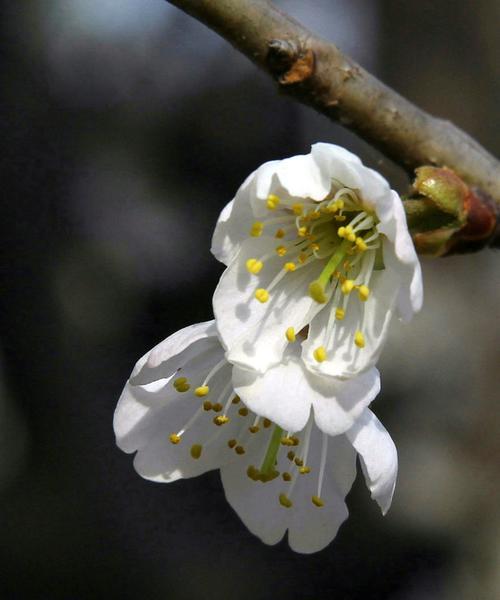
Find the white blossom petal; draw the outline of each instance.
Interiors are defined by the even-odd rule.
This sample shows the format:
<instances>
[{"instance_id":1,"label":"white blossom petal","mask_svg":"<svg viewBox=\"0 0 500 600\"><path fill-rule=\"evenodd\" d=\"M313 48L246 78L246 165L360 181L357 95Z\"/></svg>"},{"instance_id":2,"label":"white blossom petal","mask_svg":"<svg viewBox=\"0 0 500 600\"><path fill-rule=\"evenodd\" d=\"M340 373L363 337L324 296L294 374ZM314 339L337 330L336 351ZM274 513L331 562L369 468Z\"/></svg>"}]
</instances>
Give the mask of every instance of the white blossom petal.
<instances>
[{"instance_id":1,"label":"white blossom petal","mask_svg":"<svg viewBox=\"0 0 500 600\"><path fill-rule=\"evenodd\" d=\"M389 434L378 419L370 410L366 409L350 430L345 433L360 456L361 462L367 485L371 492L372 498L376 500L380 507L383 514L385 515L391 504L396 481L398 466L397 451L393 441Z\"/></svg>"}]
</instances>

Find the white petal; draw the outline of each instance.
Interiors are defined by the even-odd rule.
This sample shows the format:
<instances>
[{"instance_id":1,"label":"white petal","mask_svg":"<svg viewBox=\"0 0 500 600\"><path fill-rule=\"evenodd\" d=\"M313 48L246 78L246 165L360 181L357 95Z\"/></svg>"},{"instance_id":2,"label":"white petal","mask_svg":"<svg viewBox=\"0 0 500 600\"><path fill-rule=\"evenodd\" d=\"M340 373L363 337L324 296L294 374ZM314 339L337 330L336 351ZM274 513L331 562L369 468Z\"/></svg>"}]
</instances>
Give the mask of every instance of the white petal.
<instances>
[{"instance_id":1,"label":"white petal","mask_svg":"<svg viewBox=\"0 0 500 600\"><path fill-rule=\"evenodd\" d=\"M298 333L321 307L309 295L308 290L309 284L319 275L322 265L314 263L291 273L287 273L271 292L269 301L263 304L256 300L254 295L257 288L267 288L275 275L281 271L286 260L275 254L276 240L265 237L245 241L239 254L223 274L213 297L214 311L220 336L223 344L227 349L227 357L230 362L262 372L271 366L280 362L287 343L285 332L288 327L294 327ZM257 276L248 273L245 266L247 259L260 257L269 251L275 255L265 262L263 269Z\"/></svg>"},{"instance_id":2,"label":"white petal","mask_svg":"<svg viewBox=\"0 0 500 600\"><path fill-rule=\"evenodd\" d=\"M342 380L307 373L307 379L314 393L310 394L313 405L315 421L320 430L332 436L343 433L352 427L358 418L379 393L380 389L380 377L377 369L373 368L350 379Z\"/></svg>"},{"instance_id":3,"label":"white petal","mask_svg":"<svg viewBox=\"0 0 500 600\"><path fill-rule=\"evenodd\" d=\"M371 492L372 498L376 500L385 515L390 507L395 486L398 467L397 451L393 441L389 434L378 419L370 410L366 409L363 414L354 425L346 434L360 456L363 470L367 484Z\"/></svg>"},{"instance_id":4,"label":"white petal","mask_svg":"<svg viewBox=\"0 0 500 600\"><path fill-rule=\"evenodd\" d=\"M263 374L238 367L233 368L233 381L236 392L250 409L257 414L269 419L287 431L300 431L305 425L309 417L312 398L316 393L310 385L300 361L291 357L287 362L279 364L269 369Z\"/></svg>"},{"instance_id":5,"label":"white petal","mask_svg":"<svg viewBox=\"0 0 500 600\"><path fill-rule=\"evenodd\" d=\"M344 319L335 323L334 333L327 345L326 338L329 313L337 307L327 304L311 321L308 338L303 344L303 360L311 371L335 377L349 377L374 365L378 359L386 338L390 321L392 317L400 282L398 273L386 267L384 270L373 272L370 282L371 293L369 299L363 303L357 298L356 292L351 292ZM319 364L314 358L314 350L320 346L325 346L328 358ZM354 338L356 330L361 330L365 340L365 348L356 347Z\"/></svg>"},{"instance_id":6,"label":"white petal","mask_svg":"<svg viewBox=\"0 0 500 600\"><path fill-rule=\"evenodd\" d=\"M266 483L251 480L246 473L248 467L252 465L258 468L261 464L271 432L266 434L262 431L252 440L252 444L247 453L221 468L221 478L227 500L249 530L267 544L275 544L281 540L286 530L289 516L278 500L282 485L280 478ZM283 468L283 464L279 464L279 469ZM264 433L264 437L260 437Z\"/></svg>"},{"instance_id":7,"label":"white petal","mask_svg":"<svg viewBox=\"0 0 500 600\"><path fill-rule=\"evenodd\" d=\"M302 553L311 553L319 551L333 540L342 524L348 516L348 510L345 502L345 498L353 483L356 475L356 454L351 445L343 435L328 439L328 448L327 461L321 494L325 506L318 508L312 503L311 496L317 494L317 480L321 449L321 436L317 430L313 430L311 445L307 462L313 468L310 474L298 476L297 484L292 495L293 507L287 510L290 514L291 518L289 526L288 539L290 546L294 551Z\"/></svg>"},{"instance_id":8,"label":"white petal","mask_svg":"<svg viewBox=\"0 0 500 600\"><path fill-rule=\"evenodd\" d=\"M409 321L413 315L421 309L423 298L423 288L420 264L407 226L406 218L402 202L397 193L391 190L390 202L382 204L376 209L380 222L377 229L386 236L389 242L384 242L384 261L386 268L397 271L400 277L401 283L398 293L397 304L398 313L404 321Z\"/></svg>"}]
</instances>

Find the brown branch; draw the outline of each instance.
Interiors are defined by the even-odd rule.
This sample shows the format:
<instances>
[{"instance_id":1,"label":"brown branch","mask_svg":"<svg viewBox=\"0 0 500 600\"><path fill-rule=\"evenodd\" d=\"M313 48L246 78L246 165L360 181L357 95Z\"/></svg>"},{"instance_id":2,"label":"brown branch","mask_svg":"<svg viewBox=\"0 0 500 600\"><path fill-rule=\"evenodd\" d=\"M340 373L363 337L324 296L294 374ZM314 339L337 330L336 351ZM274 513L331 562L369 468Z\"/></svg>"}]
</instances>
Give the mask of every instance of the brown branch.
<instances>
[{"instance_id":1,"label":"brown branch","mask_svg":"<svg viewBox=\"0 0 500 600\"><path fill-rule=\"evenodd\" d=\"M409 172L422 165L445 166L452 169L466 181L490 196L500 208L500 163L471 137L448 121L436 118L421 110L381 82L344 54L333 44L315 35L266 0L168 0L214 30L274 78L283 92L308 105L354 131Z\"/></svg>"}]
</instances>

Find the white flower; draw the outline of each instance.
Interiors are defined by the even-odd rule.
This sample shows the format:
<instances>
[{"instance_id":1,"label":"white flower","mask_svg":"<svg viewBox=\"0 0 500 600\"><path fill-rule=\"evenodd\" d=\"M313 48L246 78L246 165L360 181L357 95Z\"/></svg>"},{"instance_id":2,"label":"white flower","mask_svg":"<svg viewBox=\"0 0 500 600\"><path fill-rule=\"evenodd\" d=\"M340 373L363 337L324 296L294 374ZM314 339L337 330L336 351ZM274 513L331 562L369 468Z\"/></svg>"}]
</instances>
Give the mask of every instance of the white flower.
<instances>
[{"instance_id":1,"label":"white flower","mask_svg":"<svg viewBox=\"0 0 500 600\"><path fill-rule=\"evenodd\" d=\"M288 529L289 544L295 551L308 553L320 550L332 540L348 514L345 498L356 476L356 454L359 454L368 487L384 514L390 506L397 472L397 453L390 436L367 406L379 391L378 373L375 368L352 380L338 381L305 371L294 346L283 362L262 374L247 372L226 362L213 321L188 327L169 337L140 359L124 389L115 412L114 427L118 446L126 452L136 452L134 466L140 475L152 481L170 482L219 468L227 499L249 529L267 544L277 543Z\"/></svg>"},{"instance_id":2,"label":"white flower","mask_svg":"<svg viewBox=\"0 0 500 600\"><path fill-rule=\"evenodd\" d=\"M302 358L310 370L336 377L349 377L375 364L382 348L389 322L394 312L406 322L422 305L422 284L420 267L408 230L401 200L380 175L364 166L356 156L337 146L321 143L313 145L310 154L264 164L246 179L233 200L222 210L213 238L212 253L227 266L214 295L214 310L219 332L230 362L263 372L272 365L280 362L287 346L304 327L309 326L307 339L302 345Z\"/></svg>"}]
</instances>

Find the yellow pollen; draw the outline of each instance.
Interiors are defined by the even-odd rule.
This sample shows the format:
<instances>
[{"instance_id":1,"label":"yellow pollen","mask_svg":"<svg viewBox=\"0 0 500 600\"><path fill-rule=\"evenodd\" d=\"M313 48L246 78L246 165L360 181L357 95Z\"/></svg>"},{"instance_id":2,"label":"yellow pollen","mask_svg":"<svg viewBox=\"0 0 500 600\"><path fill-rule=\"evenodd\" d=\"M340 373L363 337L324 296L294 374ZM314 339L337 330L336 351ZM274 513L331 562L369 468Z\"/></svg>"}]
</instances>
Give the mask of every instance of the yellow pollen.
<instances>
[{"instance_id":1,"label":"yellow pollen","mask_svg":"<svg viewBox=\"0 0 500 600\"><path fill-rule=\"evenodd\" d=\"M213 406L211 402L207 400L203 402L203 408L205 411L209 411L212 410Z\"/></svg>"},{"instance_id":2,"label":"yellow pollen","mask_svg":"<svg viewBox=\"0 0 500 600\"><path fill-rule=\"evenodd\" d=\"M294 446L300 445L299 444L299 439L295 436L291 436L292 441Z\"/></svg>"},{"instance_id":3,"label":"yellow pollen","mask_svg":"<svg viewBox=\"0 0 500 600\"><path fill-rule=\"evenodd\" d=\"M271 210L275 210L277 206L278 206L280 202L280 198L277 196L273 194L269 194L267 198L267 200L266 204L268 209Z\"/></svg>"},{"instance_id":4,"label":"yellow pollen","mask_svg":"<svg viewBox=\"0 0 500 600\"><path fill-rule=\"evenodd\" d=\"M285 333L286 338L288 341L288 342L292 343L296 341L296 337L294 328L292 327L288 327Z\"/></svg>"},{"instance_id":5,"label":"yellow pollen","mask_svg":"<svg viewBox=\"0 0 500 600\"><path fill-rule=\"evenodd\" d=\"M311 469L311 468L307 466L303 466L299 468L299 473L302 474L306 474L310 473Z\"/></svg>"},{"instance_id":6,"label":"yellow pollen","mask_svg":"<svg viewBox=\"0 0 500 600\"><path fill-rule=\"evenodd\" d=\"M321 282L317 280L312 282L309 286L309 293L312 298L317 302L321 304L326 303L328 299L326 295L324 290L324 286L320 283Z\"/></svg>"},{"instance_id":7,"label":"yellow pollen","mask_svg":"<svg viewBox=\"0 0 500 600\"><path fill-rule=\"evenodd\" d=\"M254 466L252 465L248 467L247 472L247 476L254 481L258 481L260 476L260 471Z\"/></svg>"},{"instance_id":8,"label":"yellow pollen","mask_svg":"<svg viewBox=\"0 0 500 600\"><path fill-rule=\"evenodd\" d=\"M287 252L287 248L286 247L281 245L281 246L276 247L275 252L281 257L285 256Z\"/></svg>"},{"instance_id":9,"label":"yellow pollen","mask_svg":"<svg viewBox=\"0 0 500 600\"><path fill-rule=\"evenodd\" d=\"M280 439L280 443L283 445L288 446L293 446L293 439L290 437L284 437Z\"/></svg>"},{"instance_id":10,"label":"yellow pollen","mask_svg":"<svg viewBox=\"0 0 500 600\"><path fill-rule=\"evenodd\" d=\"M282 479L287 482L291 481L292 478L290 473L286 472L283 472L282 475Z\"/></svg>"},{"instance_id":11,"label":"yellow pollen","mask_svg":"<svg viewBox=\"0 0 500 600\"><path fill-rule=\"evenodd\" d=\"M361 285L358 289L358 295L360 300L365 301L369 298L370 293L370 289L365 285Z\"/></svg>"},{"instance_id":12,"label":"yellow pollen","mask_svg":"<svg viewBox=\"0 0 500 600\"><path fill-rule=\"evenodd\" d=\"M235 447L235 451L238 455L242 455L245 454L245 450L243 446L239 445Z\"/></svg>"},{"instance_id":13,"label":"yellow pollen","mask_svg":"<svg viewBox=\"0 0 500 600\"><path fill-rule=\"evenodd\" d=\"M238 414L241 416L242 416L246 417L248 414L249 413L248 408L244 407L243 407L238 410Z\"/></svg>"},{"instance_id":14,"label":"yellow pollen","mask_svg":"<svg viewBox=\"0 0 500 600\"><path fill-rule=\"evenodd\" d=\"M170 442L175 445L179 444L181 440L181 438L179 435L172 433L169 437Z\"/></svg>"},{"instance_id":15,"label":"yellow pollen","mask_svg":"<svg viewBox=\"0 0 500 600\"><path fill-rule=\"evenodd\" d=\"M338 228L337 233L340 238L344 238L346 234L346 228L342 226Z\"/></svg>"},{"instance_id":16,"label":"yellow pollen","mask_svg":"<svg viewBox=\"0 0 500 600\"><path fill-rule=\"evenodd\" d=\"M293 272L294 270L295 272L296 266L294 262L286 262L284 266L284 270L288 272Z\"/></svg>"},{"instance_id":17,"label":"yellow pollen","mask_svg":"<svg viewBox=\"0 0 500 600\"><path fill-rule=\"evenodd\" d=\"M298 457L297 456L294 460L295 465L299 467L303 467L303 460Z\"/></svg>"},{"instance_id":18,"label":"yellow pollen","mask_svg":"<svg viewBox=\"0 0 500 600\"><path fill-rule=\"evenodd\" d=\"M368 248L367 244L365 242L361 237L357 237L355 241L356 247L358 251L363 252L367 250Z\"/></svg>"},{"instance_id":19,"label":"yellow pollen","mask_svg":"<svg viewBox=\"0 0 500 600\"><path fill-rule=\"evenodd\" d=\"M270 419L264 418L263 421L263 425L266 429L270 427L272 423Z\"/></svg>"},{"instance_id":20,"label":"yellow pollen","mask_svg":"<svg viewBox=\"0 0 500 600\"><path fill-rule=\"evenodd\" d=\"M342 283L341 288L342 293L346 294L346 295L350 293L354 288L355 284L353 280L347 279Z\"/></svg>"},{"instance_id":21,"label":"yellow pollen","mask_svg":"<svg viewBox=\"0 0 500 600\"><path fill-rule=\"evenodd\" d=\"M232 449L233 448L237 445L237 440L235 439L229 439L227 443L228 447Z\"/></svg>"},{"instance_id":22,"label":"yellow pollen","mask_svg":"<svg viewBox=\"0 0 500 600\"><path fill-rule=\"evenodd\" d=\"M275 236L276 238L280 239L284 237L285 235L285 231L283 229L280 228L276 231Z\"/></svg>"},{"instance_id":23,"label":"yellow pollen","mask_svg":"<svg viewBox=\"0 0 500 600\"><path fill-rule=\"evenodd\" d=\"M344 309L340 308L337 308L335 312L335 318L338 320L343 320L345 316L345 312Z\"/></svg>"},{"instance_id":24,"label":"yellow pollen","mask_svg":"<svg viewBox=\"0 0 500 600\"><path fill-rule=\"evenodd\" d=\"M193 444L190 450L191 457L194 459L199 459L202 453L202 445L198 444Z\"/></svg>"},{"instance_id":25,"label":"yellow pollen","mask_svg":"<svg viewBox=\"0 0 500 600\"><path fill-rule=\"evenodd\" d=\"M212 405L212 410L215 412L219 412L223 409L223 405L221 403L217 402Z\"/></svg>"},{"instance_id":26,"label":"yellow pollen","mask_svg":"<svg viewBox=\"0 0 500 600\"><path fill-rule=\"evenodd\" d=\"M291 461L293 461L295 457L295 452L291 450L287 454L287 458Z\"/></svg>"},{"instance_id":27,"label":"yellow pollen","mask_svg":"<svg viewBox=\"0 0 500 600\"><path fill-rule=\"evenodd\" d=\"M298 228L297 232L300 237L304 237L307 235L308 231L307 227L303 226L302 226Z\"/></svg>"},{"instance_id":28,"label":"yellow pollen","mask_svg":"<svg viewBox=\"0 0 500 600\"><path fill-rule=\"evenodd\" d=\"M316 361L320 363L325 361L327 358L327 354L326 350L323 346L319 346L321 347L316 348L313 353L313 356Z\"/></svg>"},{"instance_id":29,"label":"yellow pollen","mask_svg":"<svg viewBox=\"0 0 500 600\"><path fill-rule=\"evenodd\" d=\"M340 221L344 221L346 220L346 216L344 215L335 215L335 220Z\"/></svg>"},{"instance_id":30,"label":"yellow pollen","mask_svg":"<svg viewBox=\"0 0 500 600\"><path fill-rule=\"evenodd\" d=\"M303 205L300 203L296 203L292 205L292 211L293 211L295 215L300 216L303 214Z\"/></svg>"},{"instance_id":31,"label":"yellow pollen","mask_svg":"<svg viewBox=\"0 0 500 600\"><path fill-rule=\"evenodd\" d=\"M174 387L178 387L177 386L186 384L188 381L189 380L185 377L180 377L176 379L175 379L173 383Z\"/></svg>"},{"instance_id":32,"label":"yellow pollen","mask_svg":"<svg viewBox=\"0 0 500 600\"><path fill-rule=\"evenodd\" d=\"M311 243L309 247L313 252L316 251L318 251L320 249L320 245L316 243Z\"/></svg>"},{"instance_id":33,"label":"yellow pollen","mask_svg":"<svg viewBox=\"0 0 500 600\"><path fill-rule=\"evenodd\" d=\"M257 222L254 222L250 230L250 235L253 237L260 237L262 234L264 228L264 224L261 222L255 221Z\"/></svg>"},{"instance_id":34,"label":"yellow pollen","mask_svg":"<svg viewBox=\"0 0 500 600\"><path fill-rule=\"evenodd\" d=\"M348 226L339 228L338 233L339 237L342 237L346 239L351 242L353 242L356 240L356 236L351 226L349 224Z\"/></svg>"},{"instance_id":35,"label":"yellow pollen","mask_svg":"<svg viewBox=\"0 0 500 600\"><path fill-rule=\"evenodd\" d=\"M227 416L223 415L219 415L215 417L214 416L213 422L215 425L220 426L225 424L229 422L229 418Z\"/></svg>"},{"instance_id":36,"label":"yellow pollen","mask_svg":"<svg viewBox=\"0 0 500 600\"><path fill-rule=\"evenodd\" d=\"M207 395L209 392L209 386L205 385L206 386L201 386L196 388L194 394L199 397L203 397Z\"/></svg>"},{"instance_id":37,"label":"yellow pollen","mask_svg":"<svg viewBox=\"0 0 500 600\"><path fill-rule=\"evenodd\" d=\"M318 496L313 495L311 499L313 504L317 507L320 508L324 506L324 501Z\"/></svg>"},{"instance_id":38,"label":"yellow pollen","mask_svg":"<svg viewBox=\"0 0 500 600\"><path fill-rule=\"evenodd\" d=\"M290 508L293 506L292 501L283 493L282 492L279 496L279 502L283 507Z\"/></svg>"},{"instance_id":39,"label":"yellow pollen","mask_svg":"<svg viewBox=\"0 0 500 600\"><path fill-rule=\"evenodd\" d=\"M248 428L250 433L252 433L252 434L256 433L260 430L259 426L252 426Z\"/></svg>"},{"instance_id":40,"label":"yellow pollen","mask_svg":"<svg viewBox=\"0 0 500 600\"><path fill-rule=\"evenodd\" d=\"M254 258L251 258L246 261L246 267L248 271L252 274L256 275L260 272L263 267L263 262L259 260Z\"/></svg>"},{"instance_id":41,"label":"yellow pollen","mask_svg":"<svg viewBox=\"0 0 500 600\"><path fill-rule=\"evenodd\" d=\"M362 332L358 330L355 334L354 339L355 345L360 348L364 348L365 346L365 341L364 336Z\"/></svg>"},{"instance_id":42,"label":"yellow pollen","mask_svg":"<svg viewBox=\"0 0 500 600\"><path fill-rule=\"evenodd\" d=\"M173 385L176 390L177 391L181 393L188 391L190 388L190 386L186 377L180 377L175 380L174 379Z\"/></svg>"},{"instance_id":43,"label":"yellow pollen","mask_svg":"<svg viewBox=\"0 0 500 600\"><path fill-rule=\"evenodd\" d=\"M269 292L266 290L262 288L258 288L255 293L255 297L258 301L262 303L266 303L269 299Z\"/></svg>"},{"instance_id":44,"label":"yellow pollen","mask_svg":"<svg viewBox=\"0 0 500 600\"><path fill-rule=\"evenodd\" d=\"M232 400L232 404L237 404L241 401L240 400L239 396L236 395Z\"/></svg>"}]
</instances>

